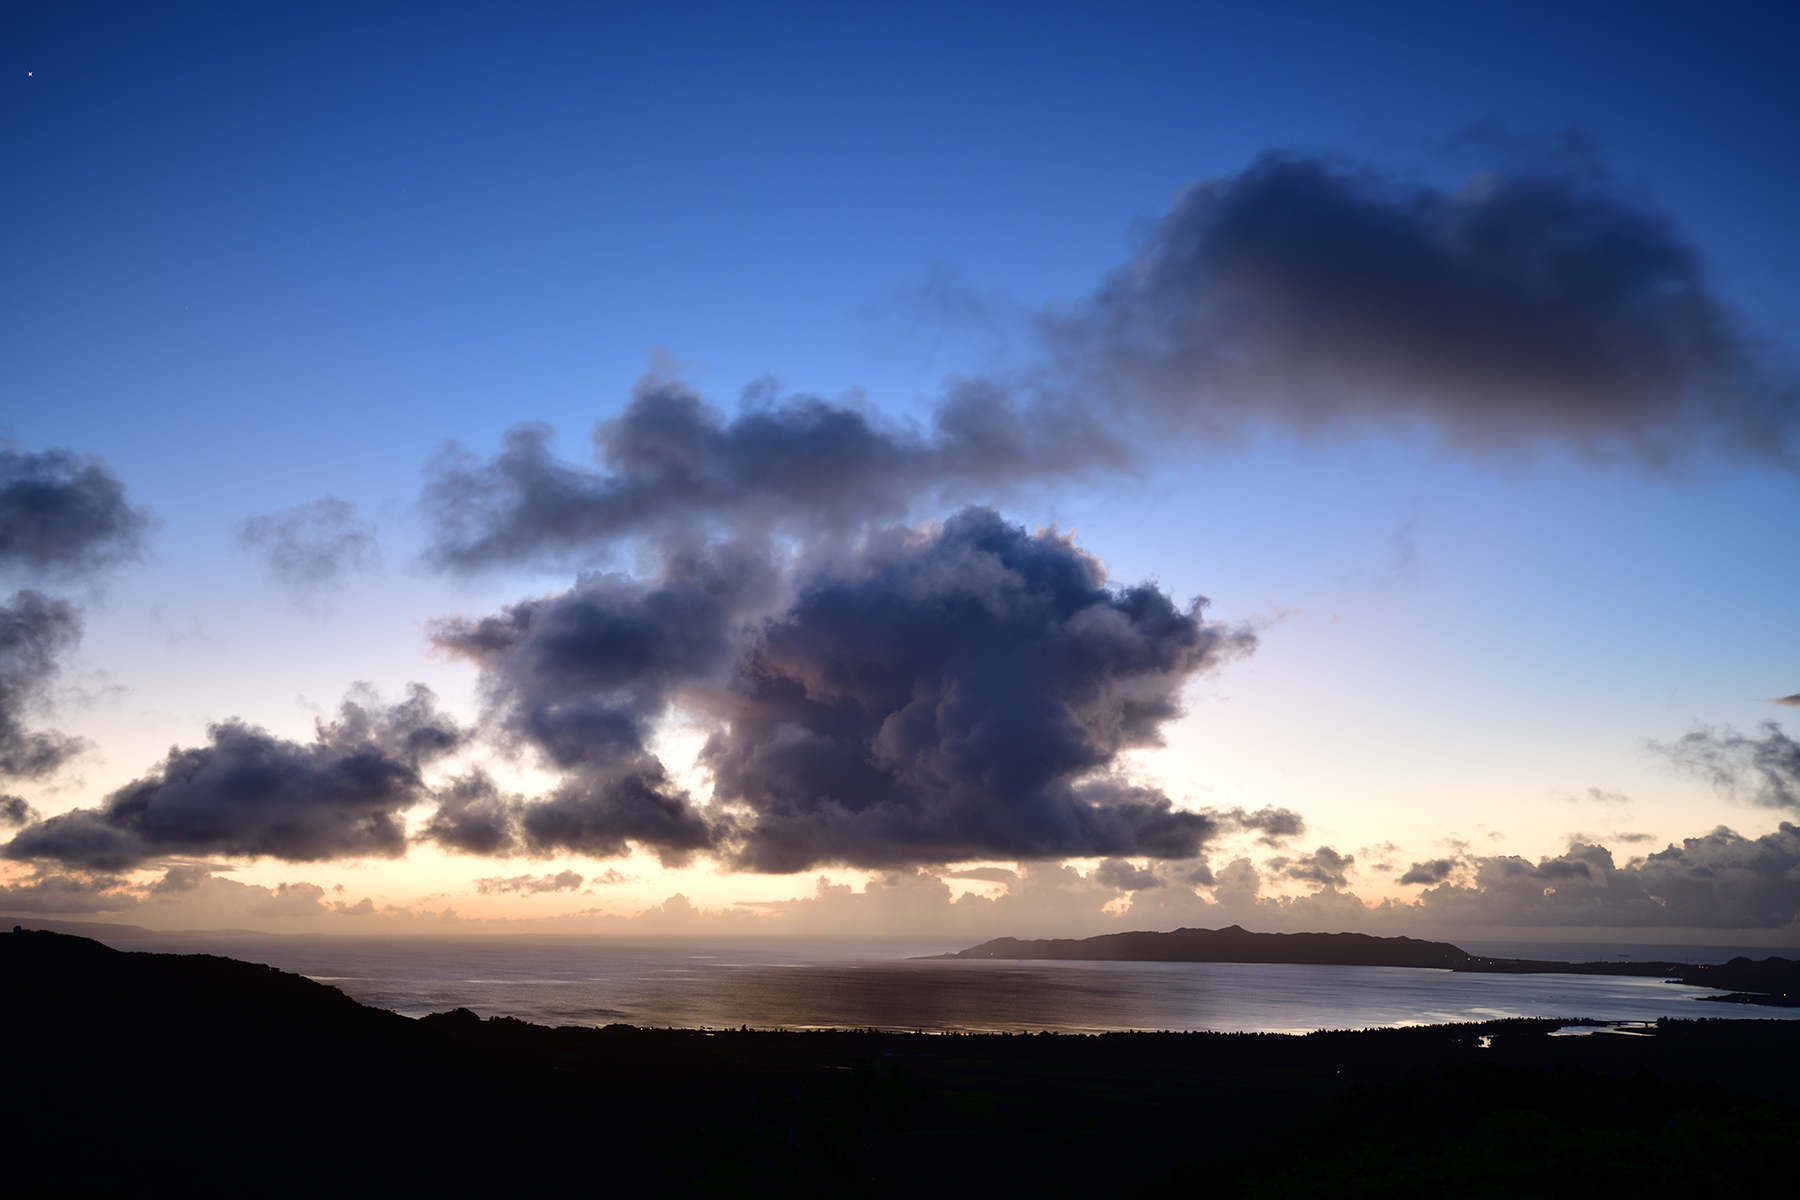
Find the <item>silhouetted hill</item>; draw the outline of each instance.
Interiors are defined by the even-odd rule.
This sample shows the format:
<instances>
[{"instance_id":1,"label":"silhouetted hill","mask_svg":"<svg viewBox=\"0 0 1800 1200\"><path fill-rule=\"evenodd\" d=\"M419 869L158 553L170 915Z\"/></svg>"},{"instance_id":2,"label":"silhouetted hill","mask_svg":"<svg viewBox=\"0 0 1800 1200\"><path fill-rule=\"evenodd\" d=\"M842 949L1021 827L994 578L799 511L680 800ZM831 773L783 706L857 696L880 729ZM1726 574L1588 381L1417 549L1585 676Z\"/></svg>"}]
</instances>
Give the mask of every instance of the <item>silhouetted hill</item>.
<instances>
[{"instance_id":1,"label":"silhouetted hill","mask_svg":"<svg viewBox=\"0 0 1800 1200\"><path fill-rule=\"evenodd\" d=\"M263 967L211 956L127 953L52 932L0 934L0 1018L7 1022L6 1087L0 1090L0 1190L9 1196L482 1196L572 1192L656 1196L896 1196L920 1193L1056 1196L1206 1194L1332 1195L1612 1195L1621 1179L1635 1196L1788 1196L1799 1137L1800 1021L1670 1021L1635 1036L1550 1037L1563 1022L1525 1021L1306 1035L935 1036L864 1031L804 1032L551 1028L459 1010L414 1021L355 1003L331 987Z\"/></svg>"},{"instance_id":2,"label":"silhouetted hill","mask_svg":"<svg viewBox=\"0 0 1800 1200\"><path fill-rule=\"evenodd\" d=\"M1136 931L1101 935L1082 939L1046 939L1023 941L1009 937L996 939L959 952L937 957L1130 961L1267 963L1418 967L1457 969L1472 960L1470 955L1452 944L1401 937L1379 937L1357 933L1253 933L1234 925L1218 930L1183 928L1168 932Z\"/></svg>"},{"instance_id":3,"label":"silhouetted hill","mask_svg":"<svg viewBox=\"0 0 1800 1200\"><path fill-rule=\"evenodd\" d=\"M1681 975L1682 982L1728 990L1738 994L1708 999L1755 1003L1781 1007L1800 1007L1800 962L1775 956L1758 961L1739 956L1721 965L1702 965L1685 968Z\"/></svg>"}]
</instances>

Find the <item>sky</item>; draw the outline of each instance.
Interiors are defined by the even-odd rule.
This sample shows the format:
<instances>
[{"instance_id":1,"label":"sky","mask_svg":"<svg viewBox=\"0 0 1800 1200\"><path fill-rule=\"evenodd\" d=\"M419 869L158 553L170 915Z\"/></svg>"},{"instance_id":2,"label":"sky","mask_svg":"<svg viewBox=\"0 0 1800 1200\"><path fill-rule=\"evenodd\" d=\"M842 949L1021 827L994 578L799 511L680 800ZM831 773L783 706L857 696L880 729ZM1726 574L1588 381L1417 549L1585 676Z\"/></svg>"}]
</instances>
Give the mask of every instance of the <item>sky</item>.
<instances>
[{"instance_id":1,"label":"sky","mask_svg":"<svg viewBox=\"0 0 1800 1200\"><path fill-rule=\"evenodd\" d=\"M18 5L0 14L0 134L10 171L0 216L0 913L149 925L315 933L906 934L971 940L1188 926L1800 946L1799 558L1800 300L1798 16L1780 5L984 5Z\"/></svg>"}]
</instances>

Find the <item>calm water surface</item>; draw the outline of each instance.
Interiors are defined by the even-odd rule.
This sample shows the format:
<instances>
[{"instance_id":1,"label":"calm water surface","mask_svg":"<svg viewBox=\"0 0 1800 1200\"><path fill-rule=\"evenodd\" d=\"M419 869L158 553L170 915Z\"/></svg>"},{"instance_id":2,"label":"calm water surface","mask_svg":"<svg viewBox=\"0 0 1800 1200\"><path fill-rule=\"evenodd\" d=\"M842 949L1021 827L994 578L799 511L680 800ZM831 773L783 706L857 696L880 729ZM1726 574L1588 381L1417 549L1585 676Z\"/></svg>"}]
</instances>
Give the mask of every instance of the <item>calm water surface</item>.
<instances>
[{"instance_id":1,"label":"calm water surface","mask_svg":"<svg viewBox=\"0 0 1800 1200\"><path fill-rule=\"evenodd\" d=\"M1528 1017L1649 1021L1660 1017L1773 1019L1800 1015L1788 1010L1699 1002L1710 991L1649 979L1554 975L1473 975L1420 969L1254 964L1068 962L910 961L912 955L940 952L942 944L805 941L692 942L537 938L213 938L120 942L119 949L217 954L269 964L329 983L361 1002L413 1016L460 1007L547 1024L786 1028L877 1027L888 1029L1099 1032L1124 1030L1305 1031Z\"/></svg>"}]
</instances>

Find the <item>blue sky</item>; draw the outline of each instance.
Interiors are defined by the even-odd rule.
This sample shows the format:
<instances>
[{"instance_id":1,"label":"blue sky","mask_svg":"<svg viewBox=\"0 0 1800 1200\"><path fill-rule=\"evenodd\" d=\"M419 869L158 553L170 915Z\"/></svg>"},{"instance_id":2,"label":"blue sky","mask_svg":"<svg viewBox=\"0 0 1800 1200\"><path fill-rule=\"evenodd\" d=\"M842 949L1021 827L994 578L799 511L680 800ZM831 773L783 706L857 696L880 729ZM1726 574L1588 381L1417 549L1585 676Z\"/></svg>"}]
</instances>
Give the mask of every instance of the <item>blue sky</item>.
<instances>
[{"instance_id":1,"label":"blue sky","mask_svg":"<svg viewBox=\"0 0 1800 1200\"><path fill-rule=\"evenodd\" d=\"M417 679L471 728L483 722L476 669L428 645L430 622L569 588L580 565L635 569L629 555L446 574L425 563L435 532L421 473L448 440L484 460L516 422L547 422L563 459L586 461L590 427L619 413L653 365L727 412L756 383L924 423L953 378L1042 379L1045 351L1033 315L1079 309L1196 181L1236 178L1270 150L1306 155L1453 193L1474 173L1592 177L1625 209L1663 216L1764 355L1791 427L1793 348L1800 339L1796 16L1775 6L1543 5L1476 11L1424 5L844 6L257 6L20 5L4 16L5 294L0 300L0 418L20 454L60 447L100 457L155 518L143 561L70 586L86 630L31 720L89 740L57 775L0 784L46 815L89 808L232 716L300 741L358 680L392 698ZM1288 808L1308 825L1289 845L1221 831L1206 853L1214 871L1240 856L1262 873L1264 898L1312 894L1290 864L1326 845L1358 862L1337 893L1410 899L1395 880L1410 864L1456 858L1475 892L1481 856L1558 857L1576 833L1626 859L1725 825L1754 840L1793 816L1645 749L1708 725L1752 734L1800 684L1791 530L1800 500L1792 468L1700 451L1665 469L1593 461L1555 435L1469 449L1421 429L1253 427L1242 441L1186 443L1121 470L974 495L1024 527L1069 529L1120 585L1153 578L1178 602L1205 593L1211 618L1255 628L1258 650L1191 679L1165 746L1118 760L1189 810ZM793 876L736 872L705 856L677 868L646 852L470 858L423 846L394 861L353 855L302 862L191 846L97 883L87 911L148 924L253 923L241 892L144 890L183 864L255 890L302 882L324 890L308 921L332 929L331 895L414 911L547 920L588 908L623 918L680 893L709 910L812 894L818 874L861 888L872 872L946 864L820 862ZM352 503L372 548L333 579L284 583L238 534L244 522L330 497ZM1208 923L1225 899L1166 870L1155 891L1085 891L1043 922L1102 922L1101 901L1145 921ZM685 710L663 726L664 762L703 797L710 779L688 766L708 724ZM479 892L476 878L553 876L631 876L609 889ZM98 869L27 858L11 867L22 906L54 875ZM527 795L557 781L527 753L491 766ZM1290 907L1245 911L1271 925L1324 912ZM920 500L908 520L944 519L955 506ZM1051 871L995 852L994 870ZM1762 916L1758 937L1798 936Z\"/></svg>"}]
</instances>

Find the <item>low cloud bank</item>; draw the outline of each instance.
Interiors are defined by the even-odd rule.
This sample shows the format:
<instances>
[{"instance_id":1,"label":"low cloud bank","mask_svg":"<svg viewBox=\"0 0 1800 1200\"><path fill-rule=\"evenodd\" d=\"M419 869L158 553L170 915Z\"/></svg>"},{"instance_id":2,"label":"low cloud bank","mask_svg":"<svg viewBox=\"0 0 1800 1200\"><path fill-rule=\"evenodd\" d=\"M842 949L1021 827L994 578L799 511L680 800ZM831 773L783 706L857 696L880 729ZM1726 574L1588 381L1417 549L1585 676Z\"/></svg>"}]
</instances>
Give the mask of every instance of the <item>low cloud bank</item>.
<instances>
[{"instance_id":1,"label":"low cloud bank","mask_svg":"<svg viewBox=\"0 0 1800 1200\"><path fill-rule=\"evenodd\" d=\"M1784 822L1773 832L1752 838L1722 827L1621 864L1605 845L1573 841L1563 853L1537 858L1462 854L1413 865L1406 884L1422 888L1415 899L1366 903L1353 892L1354 858L1325 845L1304 856L1233 857L1223 863L1106 858L1087 869L1051 862L964 869L922 866L877 871L860 889L819 876L806 896L704 909L681 893L632 912L588 906L546 916L540 898L531 917L469 922L431 896L407 905L358 900L305 881L268 887L236 883L204 864L175 864L147 885L113 872L40 867L0 888L0 911L49 914L133 914L133 920L201 926L280 918L331 918L326 928L381 928L506 928L655 934L673 932L936 937L971 942L994 936L1075 937L1122 929L1241 926L1263 931L1355 931L1453 940L1507 930L1547 935L1562 931L1731 931L1741 939L1791 938L1800 932L1800 827ZM477 879L471 887L478 896L591 897L594 886L631 882L614 870L591 878L568 870ZM1311 883L1310 892L1285 891L1295 882ZM963 893L958 880L980 885Z\"/></svg>"},{"instance_id":2,"label":"low cloud bank","mask_svg":"<svg viewBox=\"0 0 1800 1200\"><path fill-rule=\"evenodd\" d=\"M406 851L405 811L429 797L421 768L457 748L466 735L437 709L430 690L415 685L405 702L386 707L369 695L345 701L335 722L320 721L312 743L293 742L242 722L228 721L211 727L207 746L174 749L154 772L115 791L98 807L76 809L26 826L0 852L13 860L53 860L71 866L115 872L168 856L267 856L292 861L319 861L342 857L395 857Z\"/></svg>"},{"instance_id":3,"label":"low cloud bank","mask_svg":"<svg viewBox=\"0 0 1800 1200\"><path fill-rule=\"evenodd\" d=\"M1515 856L1469 856L1413 866L1401 882L1430 883L1413 905L1395 906L1426 920L1443 923L1527 926L1677 926L1730 929L1780 929L1800 924L1800 827L1784 821L1775 831L1752 840L1722 826L1619 866L1607 847L1574 841L1564 854L1532 861Z\"/></svg>"}]
</instances>

